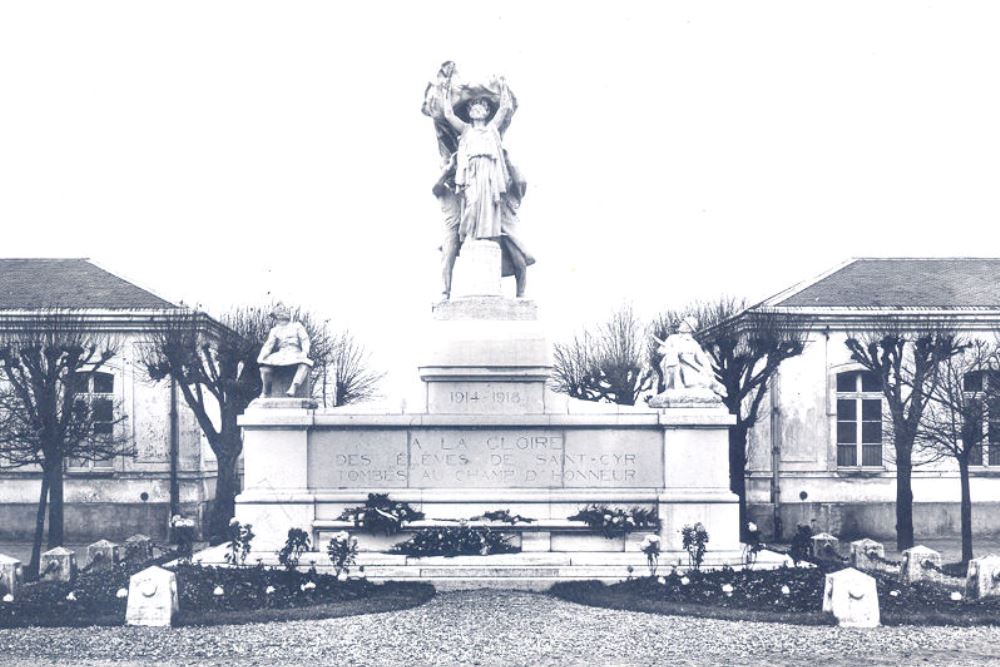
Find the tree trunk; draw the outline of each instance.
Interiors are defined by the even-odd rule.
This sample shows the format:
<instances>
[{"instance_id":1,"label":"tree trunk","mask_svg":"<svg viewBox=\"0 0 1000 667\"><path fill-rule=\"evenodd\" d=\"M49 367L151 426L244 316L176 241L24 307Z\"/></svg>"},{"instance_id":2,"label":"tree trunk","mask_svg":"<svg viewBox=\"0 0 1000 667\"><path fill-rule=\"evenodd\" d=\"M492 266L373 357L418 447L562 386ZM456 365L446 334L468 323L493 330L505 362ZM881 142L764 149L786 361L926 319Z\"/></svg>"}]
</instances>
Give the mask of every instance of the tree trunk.
<instances>
[{"instance_id":1,"label":"tree trunk","mask_svg":"<svg viewBox=\"0 0 1000 667\"><path fill-rule=\"evenodd\" d=\"M36 521L32 547L31 559L28 566L28 577L35 580L39 574L40 559L42 542L44 537L44 533L45 521L49 488L49 477L47 472L43 471L38 505L36 515Z\"/></svg>"},{"instance_id":2,"label":"tree trunk","mask_svg":"<svg viewBox=\"0 0 1000 667\"><path fill-rule=\"evenodd\" d=\"M237 413L233 410L223 407L221 417L221 427L217 442L214 447L218 463L218 471L215 498L213 502L209 521L210 541L214 544L227 540L229 520L235 516L235 497L240 491L240 487L237 467L239 456L242 450L242 436L237 421Z\"/></svg>"},{"instance_id":3,"label":"tree trunk","mask_svg":"<svg viewBox=\"0 0 1000 667\"><path fill-rule=\"evenodd\" d=\"M897 550L901 551L914 547L913 510L913 498L911 478L912 472L912 462L911 457L912 443L901 442L896 444L896 516Z\"/></svg>"},{"instance_id":4,"label":"tree trunk","mask_svg":"<svg viewBox=\"0 0 1000 667\"><path fill-rule=\"evenodd\" d=\"M730 490L739 497L739 528L741 541L747 541L747 525L748 521L746 491L746 453L748 429L743 423L739 422L729 429L729 464Z\"/></svg>"},{"instance_id":5,"label":"tree trunk","mask_svg":"<svg viewBox=\"0 0 1000 667\"><path fill-rule=\"evenodd\" d=\"M962 548L962 560L963 564L967 564L973 557L972 512L969 466L967 460L960 459L959 463L961 487L961 526Z\"/></svg>"},{"instance_id":6,"label":"tree trunk","mask_svg":"<svg viewBox=\"0 0 1000 667\"><path fill-rule=\"evenodd\" d=\"M63 464L61 459L51 463L49 474L49 526L47 548L51 549L64 545L64 495Z\"/></svg>"}]
</instances>

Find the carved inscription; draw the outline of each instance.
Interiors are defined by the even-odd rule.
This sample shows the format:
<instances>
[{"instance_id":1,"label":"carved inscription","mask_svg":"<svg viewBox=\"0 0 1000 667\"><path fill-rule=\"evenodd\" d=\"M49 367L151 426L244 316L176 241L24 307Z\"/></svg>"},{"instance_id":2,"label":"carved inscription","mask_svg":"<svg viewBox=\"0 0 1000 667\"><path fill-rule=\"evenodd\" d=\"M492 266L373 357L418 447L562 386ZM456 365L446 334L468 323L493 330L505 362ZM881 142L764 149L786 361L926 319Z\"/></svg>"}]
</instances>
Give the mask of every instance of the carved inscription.
<instances>
[{"instance_id":1,"label":"carved inscription","mask_svg":"<svg viewBox=\"0 0 1000 667\"><path fill-rule=\"evenodd\" d=\"M521 430L441 430L413 432L411 439L411 454L410 487L509 487L560 486L564 438L561 432L536 432Z\"/></svg>"},{"instance_id":2,"label":"carved inscription","mask_svg":"<svg viewBox=\"0 0 1000 667\"><path fill-rule=\"evenodd\" d=\"M546 429L514 428L494 429L361 429L317 431L310 435L309 481L311 488L473 488L533 487L538 488L585 487L661 487L663 483L662 433L652 430Z\"/></svg>"},{"instance_id":3,"label":"carved inscription","mask_svg":"<svg viewBox=\"0 0 1000 667\"><path fill-rule=\"evenodd\" d=\"M428 385L428 407L430 412L438 414L536 414L544 411L543 393L545 386L541 383L503 382L435 382Z\"/></svg>"}]
</instances>

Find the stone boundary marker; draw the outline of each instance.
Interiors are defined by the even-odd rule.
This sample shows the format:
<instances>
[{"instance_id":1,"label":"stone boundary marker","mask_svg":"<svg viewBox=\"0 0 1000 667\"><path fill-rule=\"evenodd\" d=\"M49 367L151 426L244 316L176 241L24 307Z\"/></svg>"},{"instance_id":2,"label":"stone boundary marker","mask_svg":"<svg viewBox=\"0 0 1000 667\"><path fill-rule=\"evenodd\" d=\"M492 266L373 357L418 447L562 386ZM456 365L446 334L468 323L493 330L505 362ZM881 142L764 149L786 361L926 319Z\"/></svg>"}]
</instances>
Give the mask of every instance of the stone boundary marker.
<instances>
[{"instance_id":1,"label":"stone boundary marker","mask_svg":"<svg viewBox=\"0 0 1000 667\"><path fill-rule=\"evenodd\" d=\"M922 545L918 545L902 551L902 563L900 571L900 579L909 584L924 580L933 580L940 581L941 577L940 569L942 564L942 558L941 553Z\"/></svg>"},{"instance_id":2,"label":"stone boundary marker","mask_svg":"<svg viewBox=\"0 0 1000 667\"><path fill-rule=\"evenodd\" d=\"M41 580L48 581L73 582L77 572L76 556L74 552L64 547L57 547L40 555L40 570Z\"/></svg>"},{"instance_id":3,"label":"stone boundary marker","mask_svg":"<svg viewBox=\"0 0 1000 667\"><path fill-rule=\"evenodd\" d=\"M176 574L157 566L152 566L130 577L126 617L126 625L170 627L179 610L179 600Z\"/></svg>"},{"instance_id":4,"label":"stone boundary marker","mask_svg":"<svg viewBox=\"0 0 1000 667\"><path fill-rule=\"evenodd\" d=\"M105 569L109 569L121 561L121 548L118 544L105 540L100 540L86 547L87 562L85 566L88 570Z\"/></svg>"},{"instance_id":5,"label":"stone boundary marker","mask_svg":"<svg viewBox=\"0 0 1000 667\"><path fill-rule=\"evenodd\" d=\"M832 613L841 627L870 628L880 626L880 613L876 582L874 578L853 568L846 569L826 575L822 611L828 613Z\"/></svg>"},{"instance_id":6,"label":"stone boundary marker","mask_svg":"<svg viewBox=\"0 0 1000 667\"><path fill-rule=\"evenodd\" d=\"M978 558L969 561L966 583L967 596L971 599L987 598L1000 596L1000 556L993 554Z\"/></svg>"},{"instance_id":7,"label":"stone boundary marker","mask_svg":"<svg viewBox=\"0 0 1000 667\"><path fill-rule=\"evenodd\" d=\"M0 597L8 594L16 598L23 579L23 573L21 561L15 558L0 553Z\"/></svg>"}]
</instances>

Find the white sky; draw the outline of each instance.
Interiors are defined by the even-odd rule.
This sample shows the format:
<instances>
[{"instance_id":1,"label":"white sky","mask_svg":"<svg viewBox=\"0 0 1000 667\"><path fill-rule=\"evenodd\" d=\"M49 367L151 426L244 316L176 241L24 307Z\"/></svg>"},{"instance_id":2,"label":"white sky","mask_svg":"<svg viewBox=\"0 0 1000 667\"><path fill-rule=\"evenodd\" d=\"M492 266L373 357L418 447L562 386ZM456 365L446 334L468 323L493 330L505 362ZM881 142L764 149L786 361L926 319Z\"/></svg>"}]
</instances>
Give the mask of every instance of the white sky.
<instances>
[{"instance_id":1,"label":"white sky","mask_svg":"<svg viewBox=\"0 0 1000 667\"><path fill-rule=\"evenodd\" d=\"M420 329L438 292L439 211L429 188L437 176L438 156L431 121L420 113L423 90L443 60L453 59L463 73L504 73L521 103L504 143L530 183L521 211L523 235L537 257L528 286L556 340L629 299L643 314L726 292L760 299L855 255L996 256L1000 213L1000 5L988 2L481 3L477 2L1 2L0 16L0 256L86 256L162 296L217 312L231 305L279 299L308 306L356 332L390 376L387 392L409 392L419 360Z\"/></svg>"}]
</instances>

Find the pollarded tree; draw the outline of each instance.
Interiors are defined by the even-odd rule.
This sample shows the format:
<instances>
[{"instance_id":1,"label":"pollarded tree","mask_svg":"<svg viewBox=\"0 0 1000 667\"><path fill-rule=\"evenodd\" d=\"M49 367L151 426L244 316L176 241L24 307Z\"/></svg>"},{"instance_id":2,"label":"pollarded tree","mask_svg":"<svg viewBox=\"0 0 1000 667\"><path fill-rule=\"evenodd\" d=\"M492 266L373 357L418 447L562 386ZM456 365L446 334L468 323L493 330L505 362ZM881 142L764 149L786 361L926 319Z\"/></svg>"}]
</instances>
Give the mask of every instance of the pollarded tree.
<instances>
[{"instance_id":1,"label":"pollarded tree","mask_svg":"<svg viewBox=\"0 0 1000 667\"><path fill-rule=\"evenodd\" d=\"M916 446L931 460L942 458L953 458L959 467L961 491L960 516L962 543L962 562L966 563L973 558L972 507L970 480L970 465L983 465L983 437L988 433L991 448L1000 434L1000 373L998 369L996 348L981 341L973 341L961 353L950 357L941 363L936 384L929 395L922 419L916 433Z\"/></svg>"},{"instance_id":2,"label":"pollarded tree","mask_svg":"<svg viewBox=\"0 0 1000 667\"><path fill-rule=\"evenodd\" d=\"M48 513L48 548L62 546L64 539L64 470L68 462L107 461L119 456L134 456L133 443L116 425L126 418L116 407L107 387L100 386L107 382L106 364L116 353L116 343L111 337L87 330L84 320L70 312L53 311L16 319L6 318L0 325L0 468L40 467L42 475L29 573L37 576L46 513Z\"/></svg>"},{"instance_id":3,"label":"pollarded tree","mask_svg":"<svg viewBox=\"0 0 1000 667\"><path fill-rule=\"evenodd\" d=\"M862 332L849 334L845 343L851 353L851 358L878 377L889 414L889 429L893 442L893 453L896 469L896 517L897 549L903 550L914 546L912 477L914 446L927 404L937 389L944 363L964 349L964 344L948 329L932 325L901 328L897 322L885 320Z\"/></svg>"},{"instance_id":4,"label":"pollarded tree","mask_svg":"<svg viewBox=\"0 0 1000 667\"><path fill-rule=\"evenodd\" d=\"M759 419L762 404L770 382L784 361L800 354L804 348L807 332L802 325L783 315L755 308L747 308L744 300L721 297L718 301L695 304L680 312L668 312L655 320L652 333L659 338L675 332L676 324L685 316L693 316L698 322L696 338L711 359L715 377L721 387L720 399L737 421L729 430L730 489L738 496L741 533L746 538L747 517L746 502L746 471L748 459L748 435ZM650 347L650 362L653 368L659 368L659 357L655 347Z\"/></svg>"},{"instance_id":5,"label":"pollarded tree","mask_svg":"<svg viewBox=\"0 0 1000 667\"><path fill-rule=\"evenodd\" d=\"M576 336L568 343L554 344L552 382L554 390L582 400L609 402L624 405L634 405L642 393L652 386L651 374L645 364L645 329L630 306L623 306L601 324Z\"/></svg>"},{"instance_id":6,"label":"pollarded tree","mask_svg":"<svg viewBox=\"0 0 1000 667\"><path fill-rule=\"evenodd\" d=\"M242 434L236 419L262 391L257 357L273 322L269 316L271 308L236 308L216 322L202 313L189 313L176 316L156 333L144 359L144 364L150 377L155 380L171 377L176 382L187 405L192 411L218 462L216 494L210 509L208 531L213 539L225 539L239 489L237 465L242 449ZM359 346L348 338L354 352L344 355L345 337L330 335L326 321L319 320L300 308L291 308L292 319L302 323L311 339L310 357L315 361L312 371L314 395L322 391L323 379L332 374L336 378L338 397L345 402L370 396L375 388L367 384L369 375L364 366L365 355ZM348 364L343 372L336 367L336 363Z\"/></svg>"},{"instance_id":7,"label":"pollarded tree","mask_svg":"<svg viewBox=\"0 0 1000 667\"><path fill-rule=\"evenodd\" d=\"M326 357L325 365L322 371L325 377L329 374L334 378L333 387L333 406L340 406L372 400L378 396L378 387L385 374L375 370L371 367L368 355L364 348L347 329L331 336L330 350Z\"/></svg>"}]
</instances>

